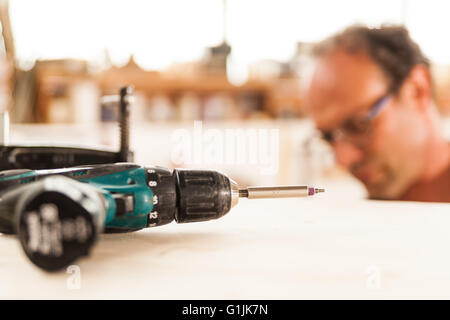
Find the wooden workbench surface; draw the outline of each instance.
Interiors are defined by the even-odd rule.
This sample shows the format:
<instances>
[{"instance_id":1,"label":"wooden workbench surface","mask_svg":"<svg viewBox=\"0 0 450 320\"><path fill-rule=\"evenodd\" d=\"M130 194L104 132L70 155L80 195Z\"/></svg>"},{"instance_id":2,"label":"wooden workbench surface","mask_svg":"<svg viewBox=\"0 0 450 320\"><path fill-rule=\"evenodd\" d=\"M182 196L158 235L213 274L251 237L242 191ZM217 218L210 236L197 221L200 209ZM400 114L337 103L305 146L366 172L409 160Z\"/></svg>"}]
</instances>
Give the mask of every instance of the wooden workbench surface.
<instances>
[{"instance_id":1,"label":"wooden workbench surface","mask_svg":"<svg viewBox=\"0 0 450 320\"><path fill-rule=\"evenodd\" d=\"M45 273L33 266L25 257L15 237L0 235L0 298L81 298L194 299L281 299L328 298L450 298L450 204L435 204L368 201L323 194L309 199L265 200L256 201L244 200L225 217L217 221L179 225L175 224L128 234L102 235L90 257L79 260L80 286L78 290L67 284L72 275L64 271L54 274Z\"/></svg>"}]
</instances>

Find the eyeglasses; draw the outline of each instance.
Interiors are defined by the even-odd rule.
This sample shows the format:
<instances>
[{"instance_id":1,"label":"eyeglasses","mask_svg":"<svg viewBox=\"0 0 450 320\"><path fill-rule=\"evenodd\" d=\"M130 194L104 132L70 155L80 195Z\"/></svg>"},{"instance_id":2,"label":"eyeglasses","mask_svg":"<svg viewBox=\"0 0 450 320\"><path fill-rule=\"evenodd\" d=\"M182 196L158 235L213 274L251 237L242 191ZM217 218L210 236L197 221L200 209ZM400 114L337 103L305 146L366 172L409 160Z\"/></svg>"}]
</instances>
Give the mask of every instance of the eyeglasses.
<instances>
[{"instance_id":1,"label":"eyeglasses","mask_svg":"<svg viewBox=\"0 0 450 320\"><path fill-rule=\"evenodd\" d=\"M326 131L322 131L322 135L323 139L330 143L343 139L354 140L356 139L360 141L361 138L365 138L370 131L371 124L374 119L380 114L383 109L387 106L391 99L391 92L379 98L375 103L370 109L367 114L362 117L354 117L349 119L345 121L342 125L335 129Z\"/></svg>"}]
</instances>

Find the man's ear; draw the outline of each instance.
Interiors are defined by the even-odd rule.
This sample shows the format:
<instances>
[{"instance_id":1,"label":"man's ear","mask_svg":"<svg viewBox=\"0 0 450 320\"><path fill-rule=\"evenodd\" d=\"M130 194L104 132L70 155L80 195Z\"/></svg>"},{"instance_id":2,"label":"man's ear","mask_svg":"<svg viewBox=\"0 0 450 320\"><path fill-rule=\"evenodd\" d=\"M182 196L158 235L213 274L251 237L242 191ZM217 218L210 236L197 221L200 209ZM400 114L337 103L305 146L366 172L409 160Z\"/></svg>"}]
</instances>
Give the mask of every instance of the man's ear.
<instances>
[{"instance_id":1,"label":"man's ear","mask_svg":"<svg viewBox=\"0 0 450 320\"><path fill-rule=\"evenodd\" d=\"M421 108L427 108L432 100L432 89L431 76L429 68L423 65L415 65L411 70L404 84L400 90L405 91L401 93L407 96L404 98L406 98L410 104L410 105Z\"/></svg>"}]
</instances>

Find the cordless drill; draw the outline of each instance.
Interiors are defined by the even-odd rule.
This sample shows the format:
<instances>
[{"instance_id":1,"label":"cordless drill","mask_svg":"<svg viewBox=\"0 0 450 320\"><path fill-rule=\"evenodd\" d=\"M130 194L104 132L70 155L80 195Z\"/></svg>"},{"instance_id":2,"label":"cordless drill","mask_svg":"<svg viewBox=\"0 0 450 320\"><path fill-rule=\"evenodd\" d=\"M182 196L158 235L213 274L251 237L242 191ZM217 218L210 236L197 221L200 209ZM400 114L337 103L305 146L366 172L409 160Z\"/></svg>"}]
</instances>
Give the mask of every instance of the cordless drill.
<instances>
[{"instance_id":1,"label":"cordless drill","mask_svg":"<svg viewBox=\"0 0 450 320\"><path fill-rule=\"evenodd\" d=\"M299 186L269 187L254 187L239 189L235 182L218 171L178 169L172 171L161 167L141 166L129 163L117 163L101 165L81 166L62 169L38 170L9 170L0 172L0 226L0 232L17 235L26 254L33 263L46 270L51 271L63 268L82 256L88 255L90 249L101 232L128 232L167 224L175 220L178 223L205 221L222 217L238 202L239 197L258 198L310 196L324 190Z\"/></svg>"}]
</instances>

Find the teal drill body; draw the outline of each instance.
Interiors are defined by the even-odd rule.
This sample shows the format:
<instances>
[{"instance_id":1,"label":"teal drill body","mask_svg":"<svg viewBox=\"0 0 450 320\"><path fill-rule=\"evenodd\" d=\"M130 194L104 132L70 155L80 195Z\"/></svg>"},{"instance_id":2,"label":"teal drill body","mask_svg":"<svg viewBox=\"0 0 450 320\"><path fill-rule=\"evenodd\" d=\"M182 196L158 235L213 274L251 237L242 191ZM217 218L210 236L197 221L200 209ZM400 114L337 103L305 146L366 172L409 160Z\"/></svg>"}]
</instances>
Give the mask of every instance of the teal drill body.
<instances>
[{"instance_id":1,"label":"teal drill body","mask_svg":"<svg viewBox=\"0 0 450 320\"><path fill-rule=\"evenodd\" d=\"M153 193L152 189L148 184L148 169L138 165L123 163L119 164L88 166L72 168L47 170L15 170L3 171L0 177L0 187L4 186L8 186L7 191L11 186L26 185L52 176L59 175L63 176L88 184L97 189L104 197L105 212L103 224L107 228L128 231L141 229L147 227L149 216L153 208ZM118 209L119 201L122 205Z\"/></svg>"},{"instance_id":2,"label":"teal drill body","mask_svg":"<svg viewBox=\"0 0 450 320\"><path fill-rule=\"evenodd\" d=\"M141 229L147 227L149 215L153 208L153 194L152 189L147 185L146 169L141 167L134 168L107 174L102 176L84 179L79 181L88 183L95 187L101 189L107 202L106 207L105 226L113 228L136 229ZM113 195L119 195L128 200L129 207L125 206L125 211L122 216L117 216L117 206Z\"/></svg>"}]
</instances>

